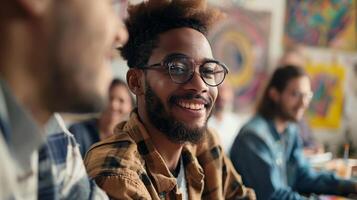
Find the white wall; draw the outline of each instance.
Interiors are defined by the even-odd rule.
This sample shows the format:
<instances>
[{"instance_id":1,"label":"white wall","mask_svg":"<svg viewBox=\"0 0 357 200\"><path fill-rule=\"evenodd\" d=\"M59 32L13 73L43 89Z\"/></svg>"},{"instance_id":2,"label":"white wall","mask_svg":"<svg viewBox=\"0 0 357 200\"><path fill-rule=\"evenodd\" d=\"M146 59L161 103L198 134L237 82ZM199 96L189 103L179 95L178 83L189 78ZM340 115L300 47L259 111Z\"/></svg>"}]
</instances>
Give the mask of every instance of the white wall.
<instances>
[{"instance_id":1,"label":"white wall","mask_svg":"<svg viewBox=\"0 0 357 200\"><path fill-rule=\"evenodd\" d=\"M125 81L126 79L126 73L128 70L129 69L127 65L126 61L125 61L121 58L119 58L115 60L112 64L112 69L114 76L115 77L119 78Z\"/></svg>"}]
</instances>

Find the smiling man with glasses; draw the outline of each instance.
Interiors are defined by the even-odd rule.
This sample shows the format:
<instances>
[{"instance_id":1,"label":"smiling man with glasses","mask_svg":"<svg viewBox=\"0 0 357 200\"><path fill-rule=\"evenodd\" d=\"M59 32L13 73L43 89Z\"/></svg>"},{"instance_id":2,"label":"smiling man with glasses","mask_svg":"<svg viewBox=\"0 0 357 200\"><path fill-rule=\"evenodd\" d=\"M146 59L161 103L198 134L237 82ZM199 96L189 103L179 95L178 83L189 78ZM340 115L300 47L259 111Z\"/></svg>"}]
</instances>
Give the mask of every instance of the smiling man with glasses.
<instances>
[{"instance_id":1,"label":"smiling man with glasses","mask_svg":"<svg viewBox=\"0 0 357 200\"><path fill-rule=\"evenodd\" d=\"M331 173L314 171L309 165L303 155L303 149L296 122L301 120L313 96L311 89L310 79L301 67L290 65L286 65L276 69L263 94L262 98L258 104L257 113L248 123L244 125L233 144L230 155L233 163L237 170L242 176L244 183L255 190L259 200L285 199L294 200L300 200L307 199L301 195L326 194L356 197L357 190L357 186L356 182L339 178Z\"/></svg>"},{"instance_id":2,"label":"smiling man with glasses","mask_svg":"<svg viewBox=\"0 0 357 200\"><path fill-rule=\"evenodd\" d=\"M129 41L121 50L122 55L128 62L130 69L127 74L127 81L130 89L137 96L137 108L132 112L129 120L118 125L114 135L110 138L94 145L88 152L85 159L85 164L90 175L113 199L255 199L254 191L244 187L239 176L233 168L231 163L224 154L215 134L207 128L207 122L218 93L217 88L224 80L228 70L224 64L214 59L210 45L206 37L207 32L211 24L217 20L221 15L218 11L207 7L205 0L190 1L184 0L153 0L129 7L129 17L126 22L129 32Z\"/></svg>"}]
</instances>

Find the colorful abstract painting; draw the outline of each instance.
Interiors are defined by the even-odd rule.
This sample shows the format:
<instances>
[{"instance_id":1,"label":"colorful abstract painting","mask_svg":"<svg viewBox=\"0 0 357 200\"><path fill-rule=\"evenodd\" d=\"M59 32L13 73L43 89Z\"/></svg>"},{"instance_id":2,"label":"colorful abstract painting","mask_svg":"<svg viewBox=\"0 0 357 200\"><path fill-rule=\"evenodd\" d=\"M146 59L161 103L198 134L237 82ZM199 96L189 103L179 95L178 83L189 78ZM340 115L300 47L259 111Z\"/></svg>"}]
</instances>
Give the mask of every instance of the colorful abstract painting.
<instances>
[{"instance_id":1,"label":"colorful abstract painting","mask_svg":"<svg viewBox=\"0 0 357 200\"><path fill-rule=\"evenodd\" d=\"M357 50L357 0L288 0L287 2L285 26L285 45L290 46L295 43L301 43L306 45L333 48L343 50L348 50L350 51Z\"/></svg>"},{"instance_id":2,"label":"colorful abstract painting","mask_svg":"<svg viewBox=\"0 0 357 200\"><path fill-rule=\"evenodd\" d=\"M312 88L314 95L307 113L311 127L316 128L321 128L336 129L340 127L342 117L343 109L344 88L345 74L345 68L341 66L321 64L311 64L305 69L309 74L311 78L312 84Z\"/></svg>"},{"instance_id":3,"label":"colorful abstract painting","mask_svg":"<svg viewBox=\"0 0 357 200\"><path fill-rule=\"evenodd\" d=\"M230 71L227 81L230 81L235 90L234 108L236 112L251 111L254 105L260 90L267 74L268 52L269 43L270 21L270 13L264 12L256 12L244 10L237 8L233 8L226 11L228 17L217 25L211 33L209 37L215 58L216 58L224 62L228 67Z\"/></svg>"}]
</instances>

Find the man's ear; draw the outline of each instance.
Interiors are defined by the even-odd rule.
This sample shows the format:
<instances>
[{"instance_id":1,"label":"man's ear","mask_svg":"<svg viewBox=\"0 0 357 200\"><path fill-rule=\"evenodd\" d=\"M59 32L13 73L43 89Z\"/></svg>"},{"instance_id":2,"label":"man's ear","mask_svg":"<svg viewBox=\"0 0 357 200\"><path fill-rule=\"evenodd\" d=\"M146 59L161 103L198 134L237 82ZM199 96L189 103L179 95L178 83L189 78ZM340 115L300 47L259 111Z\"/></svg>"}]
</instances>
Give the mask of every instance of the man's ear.
<instances>
[{"instance_id":1,"label":"man's ear","mask_svg":"<svg viewBox=\"0 0 357 200\"><path fill-rule=\"evenodd\" d=\"M17 1L19 6L26 12L26 14L31 16L36 17L40 16L47 12L48 12L49 7L52 0L15 0Z\"/></svg>"},{"instance_id":2,"label":"man's ear","mask_svg":"<svg viewBox=\"0 0 357 200\"><path fill-rule=\"evenodd\" d=\"M144 94L145 87L142 82L142 78L143 74L141 70L135 69L129 69L126 76L128 86L131 91L136 95L140 95Z\"/></svg>"},{"instance_id":3,"label":"man's ear","mask_svg":"<svg viewBox=\"0 0 357 200\"><path fill-rule=\"evenodd\" d=\"M270 100L271 98L274 102L278 102L280 97L280 93L279 92L276 88L272 87L274 88L270 88L269 90L269 94Z\"/></svg>"}]
</instances>

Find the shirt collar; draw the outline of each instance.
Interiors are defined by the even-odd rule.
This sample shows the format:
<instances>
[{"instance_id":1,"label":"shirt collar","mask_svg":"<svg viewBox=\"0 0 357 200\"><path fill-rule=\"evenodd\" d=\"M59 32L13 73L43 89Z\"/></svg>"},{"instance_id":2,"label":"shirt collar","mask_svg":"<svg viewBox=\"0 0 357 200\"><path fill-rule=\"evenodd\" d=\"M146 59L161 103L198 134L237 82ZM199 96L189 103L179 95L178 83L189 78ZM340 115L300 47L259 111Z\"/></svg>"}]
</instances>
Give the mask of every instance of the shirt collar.
<instances>
[{"instance_id":1,"label":"shirt collar","mask_svg":"<svg viewBox=\"0 0 357 200\"><path fill-rule=\"evenodd\" d=\"M292 137L292 135L296 128L296 125L294 123L290 122L287 124L287 126L282 133L279 133L276 128L276 126L273 120L271 119L267 119L267 121L268 127L272 136L276 141L279 140L285 139L286 140L290 140Z\"/></svg>"},{"instance_id":2,"label":"shirt collar","mask_svg":"<svg viewBox=\"0 0 357 200\"><path fill-rule=\"evenodd\" d=\"M151 139L147 131L142 123L141 123L137 114L135 111L131 113L129 122L124 124L123 130L129 132L127 133L131 136L138 146L139 152L146 162L147 169L157 185L157 189L159 193L172 191L176 185L176 178L172 175L161 156L152 143ZM196 158L193 154L193 151L195 151L194 146L188 144L183 147L182 154L183 162L185 170L186 175L192 182L202 183L203 177L204 177L202 168L200 166Z\"/></svg>"}]
</instances>

